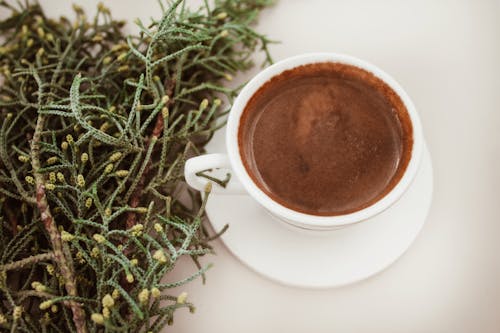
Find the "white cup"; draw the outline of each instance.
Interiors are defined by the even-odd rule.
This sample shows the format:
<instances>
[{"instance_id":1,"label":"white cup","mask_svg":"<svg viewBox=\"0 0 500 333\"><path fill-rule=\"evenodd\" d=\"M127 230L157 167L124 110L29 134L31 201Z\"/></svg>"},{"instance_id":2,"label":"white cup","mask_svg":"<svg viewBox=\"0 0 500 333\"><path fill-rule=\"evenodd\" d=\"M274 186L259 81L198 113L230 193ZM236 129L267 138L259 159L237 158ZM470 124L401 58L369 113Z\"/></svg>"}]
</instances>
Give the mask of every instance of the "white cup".
<instances>
[{"instance_id":1,"label":"white cup","mask_svg":"<svg viewBox=\"0 0 500 333\"><path fill-rule=\"evenodd\" d=\"M280 220L288 224L299 228L311 230L330 230L364 221L384 211L396 202L409 187L418 170L423 150L424 142L421 123L414 105L407 94L397 82L382 70L371 64L354 57L332 53L314 53L300 55L282 60L266 68L248 82L236 99L227 120L226 137L227 154L208 154L189 159L185 165L185 179L190 186L198 190L203 191L208 180L195 175L202 170L224 168L232 170L232 177L225 188L221 186L214 184L212 192L220 194L248 194L271 213ZM411 156L403 175L395 186L384 196L376 202L365 208L345 215L325 216L311 215L296 211L282 205L271 198L254 182L244 167L238 144L238 133L240 118L249 100L260 87L273 77L285 71L303 65L323 62L329 62L340 63L355 66L371 73L383 81L397 93L407 109L412 127L413 142L411 152Z\"/></svg>"}]
</instances>

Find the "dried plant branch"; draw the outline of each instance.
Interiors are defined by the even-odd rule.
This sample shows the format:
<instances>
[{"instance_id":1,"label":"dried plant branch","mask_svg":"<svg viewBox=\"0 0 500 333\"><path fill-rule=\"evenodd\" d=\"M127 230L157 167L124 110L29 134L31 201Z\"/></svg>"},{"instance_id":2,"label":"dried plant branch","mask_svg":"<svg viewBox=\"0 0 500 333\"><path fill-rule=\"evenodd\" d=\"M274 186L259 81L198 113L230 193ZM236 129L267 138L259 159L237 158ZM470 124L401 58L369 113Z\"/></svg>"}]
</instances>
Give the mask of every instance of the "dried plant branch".
<instances>
[{"instance_id":1,"label":"dried plant branch","mask_svg":"<svg viewBox=\"0 0 500 333\"><path fill-rule=\"evenodd\" d=\"M31 163L35 181L37 206L40 214L41 220L49 236L53 252L52 256L57 265L63 279L67 294L74 297L78 297L75 272L71 263L72 257L66 256L63 250L63 246L61 236L50 210L49 204L46 196L45 189L46 186L44 176L39 171L41 167L40 158L40 148L41 132L43 131L45 119L44 115L39 115L37 121L31 144ZM88 332L86 324L85 314L80 304L76 302L70 302L71 310L73 314L73 320L78 333L84 333Z\"/></svg>"},{"instance_id":2,"label":"dried plant branch","mask_svg":"<svg viewBox=\"0 0 500 333\"><path fill-rule=\"evenodd\" d=\"M0 271L4 271L4 272L15 269L19 269L29 265L43 261L49 261L53 259L53 253L51 252L49 253L44 253L28 257L24 259L22 259L18 261L3 265L0 266Z\"/></svg>"},{"instance_id":3,"label":"dried plant branch","mask_svg":"<svg viewBox=\"0 0 500 333\"><path fill-rule=\"evenodd\" d=\"M262 7L270 4L265 0L218 0L197 10L188 9L181 0L169 1L160 20L154 20L148 25L136 21L141 32L133 37L122 34L123 23L112 19L109 9L100 3L95 18L89 21L80 7L74 6L76 20L47 18L39 4L8 3L0 0L0 7L12 13L0 25L0 331L49 332L160 332L165 325L173 323L175 312L182 308L194 311L194 305L186 301L186 295L170 295L171 289L204 275L209 266L200 265L199 257L214 253L209 243L216 235L210 235L202 225L209 190L202 195L186 187L182 172L186 159L201 152L224 120L224 105L229 105L238 91L224 86L235 74L252 66L250 57L258 47L267 52L268 39L250 28ZM195 264L193 274L179 281L163 282L183 255L192 258Z\"/></svg>"}]
</instances>

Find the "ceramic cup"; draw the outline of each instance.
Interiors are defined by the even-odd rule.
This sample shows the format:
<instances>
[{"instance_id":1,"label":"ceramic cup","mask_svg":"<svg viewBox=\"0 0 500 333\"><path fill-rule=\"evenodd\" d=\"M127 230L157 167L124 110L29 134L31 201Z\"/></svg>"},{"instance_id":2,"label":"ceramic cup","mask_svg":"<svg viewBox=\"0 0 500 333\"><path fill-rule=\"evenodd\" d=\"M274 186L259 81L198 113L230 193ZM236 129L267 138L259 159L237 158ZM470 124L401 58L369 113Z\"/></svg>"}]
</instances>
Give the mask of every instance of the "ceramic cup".
<instances>
[{"instance_id":1,"label":"ceramic cup","mask_svg":"<svg viewBox=\"0 0 500 333\"><path fill-rule=\"evenodd\" d=\"M226 132L226 144L227 154L208 154L189 159L185 165L185 179L190 186L198 190L203 191L208 180L196 175L198 172L209 169L232 169L232 177L225 188L214 184L212 192L220 194L248 194L255 200L281 221L298 228L310 230L331 230L364 221L378 214L387 209L395 203L409 187L417 172L423 151L424 142L420 120L414 105L405 91L393 78L374 65L351 56L329 53L315 53L299 55L282 60L266 68L248 82L236 99L228 117ZM390 86L400 97L407 109L413 129L413 144L410 160L402 177L392 190L372 205L349 214L332 216L321 216L306 214L288 208L273 200L261 190L248 174L243 164L238 145L238 134L240 118L248 101L259 88L273 77L285 71L303 65L320 62L331 62L352 65L370 72Z\"/></svg>"}]
</instances>

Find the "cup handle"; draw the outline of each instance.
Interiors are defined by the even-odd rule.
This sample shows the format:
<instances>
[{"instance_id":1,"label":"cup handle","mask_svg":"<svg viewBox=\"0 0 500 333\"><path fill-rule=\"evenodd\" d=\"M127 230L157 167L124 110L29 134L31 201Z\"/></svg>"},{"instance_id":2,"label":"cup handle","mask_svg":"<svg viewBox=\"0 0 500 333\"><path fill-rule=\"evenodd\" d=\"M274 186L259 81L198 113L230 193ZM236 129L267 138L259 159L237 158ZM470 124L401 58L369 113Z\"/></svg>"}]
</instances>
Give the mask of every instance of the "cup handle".
<instances>
[{"instance_id":1,"label":"cup handle","mask_svg":"<svg viewBox=\"0 0 500 333\"><path fill-rule=\"evenodd\" d=\"M208 154L191 158L186 161L184 171L185 179L188 185L199 191L204 191L206 184L211 180L200 176L196 173L211 169L227 169L231 170L230 160L226 154L218 154ZM218 194L247 194L241 183L236 179L232 171L230 179L225 188L213 181L212 192Z\"/></svg>"}]
</instances>

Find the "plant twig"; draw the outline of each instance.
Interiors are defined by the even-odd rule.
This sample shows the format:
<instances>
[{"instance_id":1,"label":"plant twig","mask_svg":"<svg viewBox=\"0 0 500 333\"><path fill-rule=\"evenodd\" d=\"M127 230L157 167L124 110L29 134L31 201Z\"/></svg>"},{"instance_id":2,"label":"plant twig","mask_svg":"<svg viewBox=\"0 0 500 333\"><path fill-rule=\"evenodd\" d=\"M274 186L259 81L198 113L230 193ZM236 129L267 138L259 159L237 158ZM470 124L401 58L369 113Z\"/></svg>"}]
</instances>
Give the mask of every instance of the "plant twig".
<instances>
[{"instance_id":1,"label":"plant twig","mask_svg":"<svg viewBox=\"0 0 500 333\"><path fill-rule=\"evenodd\" d=\"M53 253L51 252L47 252L49 253L45 253L32 256L28 257L24 259L9 263L8 264L0 265L0 271L4 271L15 270L38 262L52 260L53 258Z\"/></svg>"},{"instance_id":2,"label":"plant twig","mask_svg":"<svg viewBox=\"0 0 500 333\"><path fill-rule=\"evenodd\" d=\"M144 189L144 185L145 179L149 172L151 167L151 159L146 166L145 170L142 175L139 181L137 188L133 194L131 198L129 203L130 207L135 208L139 205L141 195ZM161 112L159 112L156 118L156 122L151 135L151 139L152 137L159 138L164 128L164 118ZM175 75L173 80L169 80L165 94L169 99L164 107L168 108L173 102L172 96L175 85ZM136 212L130 211L127 216L126 225L127 229L132 228L136 223ZM149 137L145 143L151 144Z\"/></svg>"},{"instance_id":3,"label":"plant twig","mask_svg":"<svg viewBox=\"0 0 500 333\"><path fill-rule=\"evenodd\" d=\"M35 179L36 193L36 200L41 219L47 232L48 232L52 246L54 259L64 280L65 287L68 295L78 297L76 286L76 278L74 272L68 262L72 258L67 258L63 252L63 246L60 232L57 227L50 210L45 191L45 182L43 174L39 173L40 165L40 145L41 135L44 125L44 116L39 114L36 124L31 144L31 163ZM87 329L86 325L85 314L80 304L76 302L71 302L70 307L73 313L73 318L76 329L78 333L86 333Z\"/></svg>"}]
</instances>

